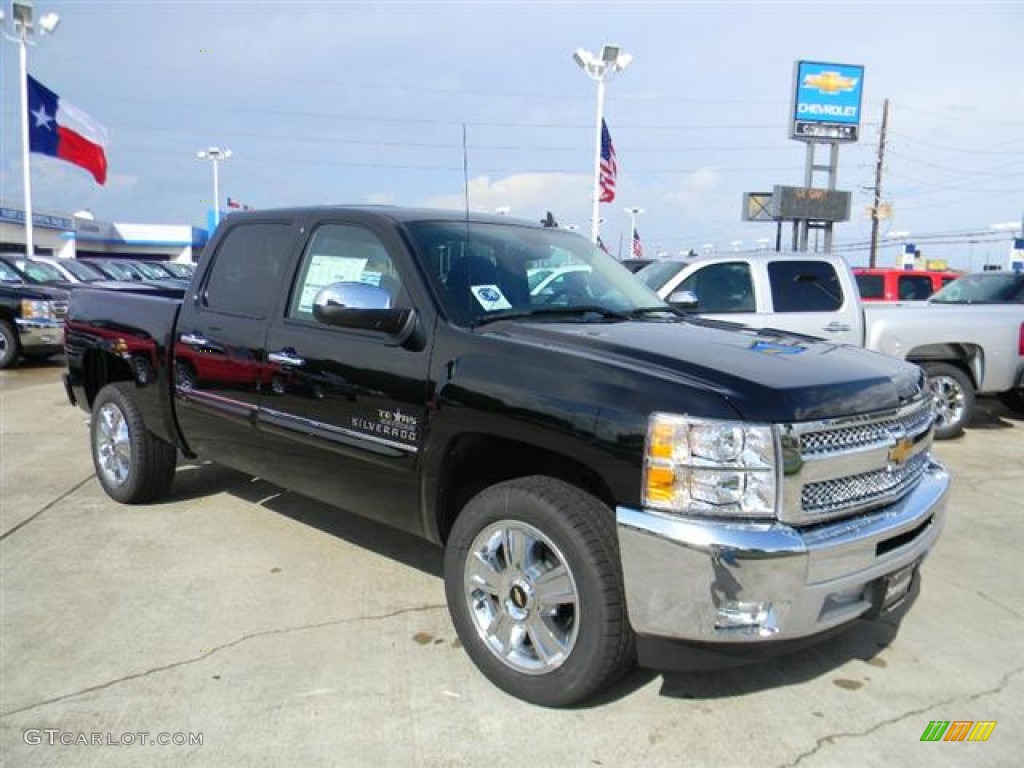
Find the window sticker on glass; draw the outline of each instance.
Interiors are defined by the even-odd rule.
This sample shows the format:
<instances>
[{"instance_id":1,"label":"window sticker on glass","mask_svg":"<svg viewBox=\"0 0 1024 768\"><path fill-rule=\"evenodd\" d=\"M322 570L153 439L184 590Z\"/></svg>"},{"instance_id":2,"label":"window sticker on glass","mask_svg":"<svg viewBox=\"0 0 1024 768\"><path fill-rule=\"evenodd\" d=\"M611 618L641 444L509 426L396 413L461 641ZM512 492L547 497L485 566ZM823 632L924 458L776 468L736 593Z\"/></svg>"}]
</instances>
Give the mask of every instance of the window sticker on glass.
<instances>
[{"instance_id":1,"label":"window sticker on glass","mask_svg":"<svg viewBox=\"0 0 1024 768\"><path fill-rule=\"evenodd\" d=\"M299 309L303 312L311 312L314 298L317 292L327 285L338 282L359 282L368 259L362 258L350 258L327 255L313 255L303 286Z\"/></svg>"},{"instance_id":2,"label":"window sticker on glass","mask_svg":"<svg viewBox=\"0 0 1024 768\"><path fill-rule=\"evenodd\" d=\"M507 309L511 308L511 305L502 293L498 286L494 285L481 285L477 286L471 286L471 291L478 302L485 311L490 311Z\"/></svg>"}]
</instances>

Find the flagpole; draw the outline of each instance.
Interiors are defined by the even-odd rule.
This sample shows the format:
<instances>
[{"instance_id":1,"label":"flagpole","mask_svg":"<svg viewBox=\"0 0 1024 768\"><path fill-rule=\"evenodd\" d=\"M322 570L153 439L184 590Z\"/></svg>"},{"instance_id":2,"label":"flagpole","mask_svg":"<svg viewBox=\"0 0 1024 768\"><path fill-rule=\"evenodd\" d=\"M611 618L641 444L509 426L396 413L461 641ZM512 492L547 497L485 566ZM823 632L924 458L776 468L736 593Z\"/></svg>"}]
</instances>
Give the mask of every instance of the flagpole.
<instances>
[{"instance_id":1,"label":"flagpole","mask_svg":"<svg viewBox=\"0 0 1024 768\"><path fill-rule=\"evenodd\" d=\"M13 36L0 27L0 35L19 45L19 63L22 147L23 184L25 227L26 256L30 258L34 255L33 220L32 205L30 159L29 116L27 57L27 48L30 36L36 39L46 34L53 34L58 26L60 19L56 13L46 13L36 21L33 17L33 7L31 2L11 2ZM0 25L4 15L0 12Z\"/></svg>"},{"instance_id":2,"label":"flagpole","mask_svg":"<svg viewBox=\"0 0 1024 768\"><path fill-rule=\"evenodd\" d=\"M600 183L601 171L603 113L606 87L605 77L598 79L596 118L596 128L594 166L592 192L593 196L592 211L592 241L596 243L600 233L600 207L601 187Z\"/></svg>"},{"instance_id":3,"label":"flagpole","mask_svg":"<svg viewBox=\"0 0 1024 768\"><path fill-rule=\"evenodd\" d=\"M581 48L574 51L573 58L579 67L598 84L595 133L595 146L592 213L592 230L591 239L596 244L600 234L600 220L602 128L606 82L616 73L625 68L632 59L632 55L621 51L619 46L606 44L602 49L600 58L595 57L591 52Z\"/></svg>"},{"instance_id":4,"label":"flagpole","mask_svg":"<svg viewBox=\"0 0 1024 768\"><path fill-rule=\"evenodd\" d=\"M24 205L26 254L27 259L34 257L33 217L32 204L30 158L29 125L29 110L27 76L27 47L25 37L26 32L23 25L19 42L22 147Z\"/></svg>"}]
</instances>

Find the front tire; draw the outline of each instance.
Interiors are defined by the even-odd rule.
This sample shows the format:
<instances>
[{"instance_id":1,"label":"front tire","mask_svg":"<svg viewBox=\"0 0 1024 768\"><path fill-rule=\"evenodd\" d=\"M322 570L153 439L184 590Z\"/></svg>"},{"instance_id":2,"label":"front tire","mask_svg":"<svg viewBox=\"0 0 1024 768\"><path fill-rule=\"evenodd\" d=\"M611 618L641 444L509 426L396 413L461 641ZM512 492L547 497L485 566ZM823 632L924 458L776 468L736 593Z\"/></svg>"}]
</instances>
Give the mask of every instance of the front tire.
<instances>
[{"instance_id":1,"label":"front tire","mask_svg":"<svg viewBox=\"0 0 1024 768\"><path fill-rule=\"evenodd\" d=\"M545 706L568 706L582 701L614 681L629 668L634 652L634 637L628 621L612 510L596 498L555 478L535 476L512 480L490 487L471 499L455 522L445 550L444 571L447 604L460 641L478 668L499 688L525 701Z\"/></svg>"},{"instance_id":2,"label":"front tire","mask_svg":"<svg viewBox=\"0 0 1024 768\"><path fill-rule=\"evenodd\" d=\"M18 358L20 345L17 333L13 325L5 320L0 320L0 369L5 369L14 365Z\"/></svg>"},{"instance_id":3,"label":"front tire","mask_svg":"<svg viewBox=\"0 0 1024 768\"><path fill-rule=\"evenodd\" d=\"M973 384L968 376L959 368L948 363L930 362L922 364L936 403L937 418L934 436L939 440L954 438L960 436L975 414L975 394Z\"/></svg>"},{"instance_id":4,"label":"front tire","mask_svg":"<svg viewBox=\"0 0 1024 768\"><path fill-rule=\"evenodd\" d=\"M140 412L130 396L131 384L116 383L105 386L98 394L93 404L90 432L92 454L96 475L105 491L114 500L128 504L139 504L153 501L166 493L173 479L176 461L176 450L174 446L157 437L147 430Z\"/></svg>"}]
</instances>

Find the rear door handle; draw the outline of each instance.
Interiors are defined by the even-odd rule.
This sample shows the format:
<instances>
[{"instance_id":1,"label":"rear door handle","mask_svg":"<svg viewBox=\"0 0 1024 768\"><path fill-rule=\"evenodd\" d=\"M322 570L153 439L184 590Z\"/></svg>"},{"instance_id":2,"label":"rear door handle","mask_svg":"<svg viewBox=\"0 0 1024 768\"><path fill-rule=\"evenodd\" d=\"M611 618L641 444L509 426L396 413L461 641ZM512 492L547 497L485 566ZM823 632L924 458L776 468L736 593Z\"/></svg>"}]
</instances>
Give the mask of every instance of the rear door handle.
<instances>
[{"instance_id":1,"label":"rear door handle","mask_svg":"<svg viewBox=\"0 0 1024 768\"><path fill-rule=\"evenodd\" d=\"M198 334L188 333L184 333L179 336L180 341L185 344L195 346L209 346L209 341L203 336Z\"/></svg>"},{"instance_id":2,"label":"rear door handle","mask_svg":"<svg viewBox=\"0 0 1024 768\"><path fill-rule=\"evenodd\" d=\"M836 321L832 321L826 326L822 329L828 332L845 332L850 330L850 325L842 323Z\"/></svg>"},{"instance_id":3,"label":"rear door handle","mask_svg":"<svg viewBox=\"0 0 1024 768\"><path fill-rule=\"evenodd\" d=\"M306 363L305 359L295 355L293 350L282 350L268 353L268 361L276 364L294 367L302 367Z\"/></svg>"}]
</instances>

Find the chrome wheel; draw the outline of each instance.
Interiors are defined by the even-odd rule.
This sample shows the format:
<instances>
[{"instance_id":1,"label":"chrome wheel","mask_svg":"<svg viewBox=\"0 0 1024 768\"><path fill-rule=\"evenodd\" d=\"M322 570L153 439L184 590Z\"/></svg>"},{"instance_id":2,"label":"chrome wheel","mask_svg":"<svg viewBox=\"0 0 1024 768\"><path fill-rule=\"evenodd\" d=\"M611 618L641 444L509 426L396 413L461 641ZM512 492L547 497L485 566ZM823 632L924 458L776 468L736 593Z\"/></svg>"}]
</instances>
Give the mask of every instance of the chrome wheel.
<instances>
[{"instance_id":1,"label":"chrome wheel","mask_svg":"<svg viewBox=\"0 0 1024 768\"><path fill-rule=\"evenodd\" d=\"M929 382L936 405L937 421L937 427L950 427L961 423L964 419L966 408L966 396L961 383L951 376L946 376L940 375L930 377Z\"/></svg>"},{"instance_id":2,"label":"chrome wheel","mask_svg":"<svg viewBox=\"0 0 1024 768\"><path fill-rule=\"evenodd\" d=\"M94 435L95 449L99 468L110 485L121 486L127 481L131 464L131 436L123 411L112 403L105 403L96 415L98 422Z\"/></svg>"},{"instance_id":3,"label":"chrome wheel","mask_svg":"<svg viewBox=\"0 0 1024 768\"><path fill-rule=\"evenodd\" d=\"M549 538L536 528L523 522L502 520L485 527L475 538L467 554L464 568L463 589L470 616L476 631L493 655L517 672L533 675L546 674L561 666L570 655L577 640L579 621L579 600L576 582L564 556Z\"/></svg>"}]
</instances>

